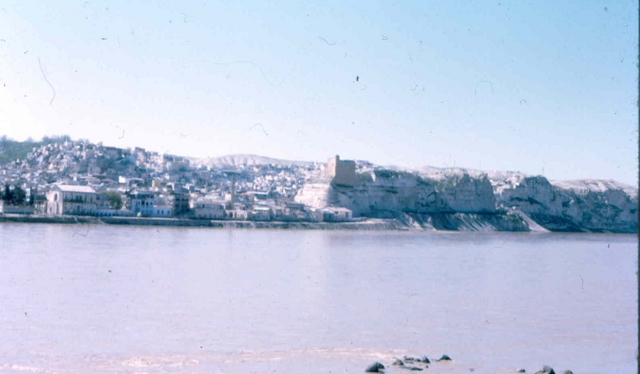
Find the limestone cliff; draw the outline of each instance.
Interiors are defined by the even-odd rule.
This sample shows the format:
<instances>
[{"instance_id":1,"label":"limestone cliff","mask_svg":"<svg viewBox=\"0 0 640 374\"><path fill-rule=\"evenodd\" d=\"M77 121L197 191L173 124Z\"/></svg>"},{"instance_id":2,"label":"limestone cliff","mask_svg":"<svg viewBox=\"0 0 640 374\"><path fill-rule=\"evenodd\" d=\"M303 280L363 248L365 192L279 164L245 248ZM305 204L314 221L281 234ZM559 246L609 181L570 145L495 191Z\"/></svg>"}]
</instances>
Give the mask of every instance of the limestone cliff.
<instances>
[{"instance_id":1,"label":"limestone cliff","mask_svg":"<svg viewBox=\"0 0 640 374\"><path fill-rule=\"evenodd\" d=\"M528 231L528 226L521 218L496 209L496 201L491 184L486 176L472 177L467 174L453 176L438 180L423 178L416 173L405 172L386 169L374 169L357 175L359 183L354 186L347 186L318 182L305 185L296 196L296 201L318 208L332 205L350 208L355 216L386 218L399 218L410 226L426 229L455 230L485 230Z\"/></svg>"},{"instance_id":2,"label":"limestone cliff","mask_svg":"<svg viewBox=\"0 0 640 374\"><path fill-rule=\"evenodd\" d=\"M354 211L354 215L373 216L378 215L382 212L453 213L496 213L496 202L490 181L486 177L474 178L466 174L441 180L425 179L413 173L381 169L375 169L358 175L359 183L353 187L323 183L311 183L304 186L296 197L296 201L315 207L322 207L332 205L344 206Z\"/></svg>"},{"instance_id":3,"label":"limestone cliff","mask_svg":"<svg viewBox=\"0 0 640 374\"><path fill-rule=\"evenodd\" d=\"M408 225L428 229L463 230L494 230L517 231L542 230L580 232L613 232L630 233L637 232L638 221L637 210L637 189L612 181L558 181L550 182L542 176L528 176L518 173L493 173L490 178L485 174L452 173L430 174L378 168L361 172L357 175L359 183L352 187L331 184L321 180L305 185L298 193L295 200L313 207L340 206L350 208L355 216L390 218L403 218Z\"/></svg>"},{"instance_id":4,"label":"limestone cliff","mask_svg":"<svg viewBox=\"0 0 640 374\"><path fill-rule=\"evenodd\" d=\"M512 178L495 184L498 203L510 207L516 207L533 219L536 223L552 231L566 231L579 232L583 231L598 232L621 232L633 233L637 232L638 220L637 209L638 205L637 194L637 189L612 181L597 181L593 180L575 181L557 181L551 182L541 176L528 177L523 176L516 178Z\"/></svg>"}]
</instances>

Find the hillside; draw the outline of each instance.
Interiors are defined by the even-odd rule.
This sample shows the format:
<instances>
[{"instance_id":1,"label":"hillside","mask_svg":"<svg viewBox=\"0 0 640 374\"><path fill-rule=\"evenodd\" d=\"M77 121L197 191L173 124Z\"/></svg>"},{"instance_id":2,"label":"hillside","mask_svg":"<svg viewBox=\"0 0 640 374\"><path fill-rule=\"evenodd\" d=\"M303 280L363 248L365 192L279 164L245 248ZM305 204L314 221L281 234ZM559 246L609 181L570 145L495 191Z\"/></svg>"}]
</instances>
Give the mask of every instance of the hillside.
<instances>
[{"instance_id":1,"label":"hillside","mask_svg":"<svg viewBox=\"0 0 640 374\"><path fill-rule=\"evenodd\" d=\"M234 155L227 155L219 157L201 158L188 158L193 165L202 166L223 168L228 167L253 166L271 165L283 167L284 166L309 166L314 164L313 162L285 160L255 155L245 154L236 154Z\"/></svg>"},{"instance_id":2,"label":"hillside","mask_svg":"<svg viewBox=\"0 0 640 374\"><path fill-rule=\"evenodd\" d=\"M18 141L10 139L6 136L2 136L0 139L0 165L2 165L12 161L26 159L27 155L34 148L49 144L60 144L72 139L68 136L65 135L61 136L45 137L39 141L30 140L22 141Z\"/></svg>"}]
</instances>

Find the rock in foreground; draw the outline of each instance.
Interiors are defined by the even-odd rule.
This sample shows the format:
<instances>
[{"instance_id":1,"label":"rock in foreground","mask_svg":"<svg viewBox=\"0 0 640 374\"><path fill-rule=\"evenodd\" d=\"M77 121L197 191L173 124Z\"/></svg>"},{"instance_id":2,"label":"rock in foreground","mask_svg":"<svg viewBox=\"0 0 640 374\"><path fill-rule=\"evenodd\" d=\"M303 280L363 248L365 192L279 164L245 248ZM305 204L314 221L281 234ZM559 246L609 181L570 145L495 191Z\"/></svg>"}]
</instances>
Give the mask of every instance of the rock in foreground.
<instances>
[{"instance_id":1,"label":"rock in foreground","mask_svg":"<svg viewBox=\"0 0 640 374\"><path fill-rule=\"evenodd\" d=\"M553 368L547 365L544 365L542 369L538 370L535 374L555 374L555 372Z\"/></svg>"},{"instance_id":2,"label":"rock in foreground","mask_svg":"<svg viewBox=\"0 0 640 374\"><path fill-rule=\"evenodd\" d=\"M376 362L372 364L365 370L365 372L370 373L377 373L382 371L380 370L384 370L385 366L378 362Z\"/></svg>"}]
</instances>

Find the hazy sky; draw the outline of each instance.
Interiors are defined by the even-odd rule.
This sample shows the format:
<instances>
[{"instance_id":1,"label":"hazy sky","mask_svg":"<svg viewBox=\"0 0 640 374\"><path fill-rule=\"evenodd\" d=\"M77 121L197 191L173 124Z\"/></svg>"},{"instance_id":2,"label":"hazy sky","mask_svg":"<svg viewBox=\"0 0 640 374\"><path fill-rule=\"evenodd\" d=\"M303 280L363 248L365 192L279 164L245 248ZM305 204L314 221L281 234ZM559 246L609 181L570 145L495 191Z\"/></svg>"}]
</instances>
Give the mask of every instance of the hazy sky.
<instances>
[{"instance_id":1,"label":"hazy sky","mask_svg":"<svg viewBox=\"0 0 640 374\"><path fill-rule=\"evenodd\" d=\"M151 150L190 156L216 156L238 153L251 153L280 158L323 161L335 153L346 159L365 159L379 164L453 166L543 174L552 179L609 178L635 185L637 180L638 1L417 1L413 2L329 1L323 3L294 1L44 1L5 0L0 5L0 133L19 139L64 134L120 147L141 146Z\"/></svg>"}]
</instances>

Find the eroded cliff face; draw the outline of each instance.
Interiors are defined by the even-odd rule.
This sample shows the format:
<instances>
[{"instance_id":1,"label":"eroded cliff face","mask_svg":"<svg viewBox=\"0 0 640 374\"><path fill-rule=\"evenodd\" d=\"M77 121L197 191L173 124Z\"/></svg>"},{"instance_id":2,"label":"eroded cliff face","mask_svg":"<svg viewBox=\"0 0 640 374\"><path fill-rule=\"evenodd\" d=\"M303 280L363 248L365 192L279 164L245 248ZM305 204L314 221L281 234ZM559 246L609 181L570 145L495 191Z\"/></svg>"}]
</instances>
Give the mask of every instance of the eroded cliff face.
<instances>
[{"instance_id":1,"label":"eroded cliff face","mask_svg":"<svg viewBox=\"0 0 640 374\"><path fill-rule=\"evenodd\" d=\"M359 175L360 183L353 187L317 183L305 185L296 197L296 201L318 208L331 205L343 206L352 210L354 215L365 216L379 216L396 212L435 213L494 213L496 209L496 202L490 182L487 178L473 178L468 175L458 176L438 181L425 179L416 174L386 170L375 170Z\"/></svg>"},{"instance_id":2,"label":"eroded cliff face","mask_svg":"<svg viewBox=\"0 0 640 374\"><path fill-rule=\"evenodd\" d=\"M298 191L294 199L294 201L301 203L314 208L320 208L332 205L333 196L335 193L332 187L329 183L317 183L307 183L300 189Z\"/></svg>"},{"instance_id":3,"label":"eroded cliff face","mask_svg":"<svg viewBox=\"0 0 640 374\"><path fill-rule=\"evenodd\" d=\"M411 211L426 211L434 208L439 204L435 187L434 185L409 173L391 171L387 170L375 170L361 176L361 183L353 188L347 188L339 186L334 186L336 204L353 210L355 214L371 217L388 217L398 212Z\"/></svg>"},{"instance_id":4,"label":"eroded cliff face","mask_svg":"<svg viewBox=\"0 0 640 374\"><path fill-rule=\"evenodd\" d=\"M533 225L552 231L636 233L638 224L637 207L637 189L611 181L573 181L551 182L541 176L527 176L517 173L506 174L503 178L488 179L486 175L452 174L432 178L416 173L383 169L374 169L358 175L359 182L355 187L335 186L325 182L305 185L296 196L296 200L317 208L333 205L346 207L353 211L354 216L388 218L406 217L408 225L428 229L460 230L471 229L483 230L526 231Z\"/></svg>"},{"instance_id":5,"label":"eroded cliff face","mask_svg":"<svg viewBox=\"0 0 640 374\"><path fill-rule=\"evenodd\" d=\"M492 213L496 212L496 201L491 183L486 176L474 177L464 174L465 175L446 178L439 182L444 185L437 194L443 203L445 209L448 209L453 212L470 213Z\"/></svg>"},{"instance_id":6,"label":"eroded cliff face","mask_svg":"<svg viewBox=\"0 0 640 374\"><path fill-rule=\"evenodd\" d=\"M516 207L533 219L538 224L551 231L565 231L578 232L582 231L636 233L638 224L637 207L638 206L637 191L632 188L624 188L612 181L593 181L549 182L544 176L521 177L494 183L498 203L508 207Z\"/></svg>"}]
</instances>

